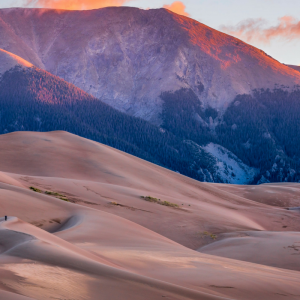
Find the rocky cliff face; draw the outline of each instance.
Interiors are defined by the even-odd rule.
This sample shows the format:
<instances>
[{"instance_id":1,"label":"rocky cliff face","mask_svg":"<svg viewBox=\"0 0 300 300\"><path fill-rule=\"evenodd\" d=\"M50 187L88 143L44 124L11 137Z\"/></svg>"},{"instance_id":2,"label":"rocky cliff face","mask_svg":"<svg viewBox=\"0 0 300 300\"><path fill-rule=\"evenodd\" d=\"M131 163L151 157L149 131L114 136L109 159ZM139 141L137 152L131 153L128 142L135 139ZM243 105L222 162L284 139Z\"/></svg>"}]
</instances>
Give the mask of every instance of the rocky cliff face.
<instances>
[{"instance_id":1,"label":"rocky cliff face","mask_svg":"<svg viewBox=\"0 0 300 300\"><path fill-rule=\"evenodd\" d=\"M220 111L224 110L237 94L250 93L252 89L263 88L274 88L275 84L291 89L300 82L300 73L280 63L267 55L262 51L228 35L219 32L187 17L177 15L165 9L151 10L146 11L134 8L119 7L87 11L67 11L36 9L0 9L0 47L15 54L40 67L72 83L114 107L131 115L138 116L157 124L161 123L160 115L162 107L161 93L165 91L174 91L184 88L192 89L204 107L211 107Z\"/></svg>"}]
</instances>

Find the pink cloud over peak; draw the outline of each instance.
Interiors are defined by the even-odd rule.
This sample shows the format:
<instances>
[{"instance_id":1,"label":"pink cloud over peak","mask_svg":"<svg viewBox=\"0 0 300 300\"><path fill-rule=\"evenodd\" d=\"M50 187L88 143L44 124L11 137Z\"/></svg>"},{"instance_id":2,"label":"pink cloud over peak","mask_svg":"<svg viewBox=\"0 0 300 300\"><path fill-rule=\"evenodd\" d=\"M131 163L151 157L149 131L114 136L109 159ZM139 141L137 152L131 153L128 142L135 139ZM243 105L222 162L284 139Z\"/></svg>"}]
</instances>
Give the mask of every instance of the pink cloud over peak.
<instances>
[{"instance_id":1,"label":"pink cloud over peak","mask_svg":"<svg viewBox=\"0 0 300 300\"><path fill-rule=\"evenodd\" d=\"M270 43L271 39L280 38L289 41L300 38L300 21L290 16L285 16L278 19L278 24L274 26L267 26L267 22L262 19L248 19L239 23L235 26L222 26L221 30L231 35L235 36L244 40L248 42L258 42L266 44Z\"/></svg>"},{"instance_id":2,"label":"pink cloud over peak","mask_svg":"<svg viewBox=\"0 0 300 300\"><path fill-rule=\"evenodd\" d=\"M164 5L163 7L169 10L170 10L175 13L189 17L190 15L185 11L186 7L181 1L176 1L171 4L169 5Z\"/></svg>"},{"instance_id":3,"label":"pink cloud over peak","mask_svg":"<svg viewBox=\"0 0 300 300\"><path fill-rule=\"evenodd\" d=\"M36 1L32 0L28 0L26 5L28 5L34 4L35 7L48 8L56 9L75 10L83 10L94 9L111 6L121 6L125 3L131 1L129 0L84 0L86 1L78 0L40 0Z\"/></svg>"}]
</instances>

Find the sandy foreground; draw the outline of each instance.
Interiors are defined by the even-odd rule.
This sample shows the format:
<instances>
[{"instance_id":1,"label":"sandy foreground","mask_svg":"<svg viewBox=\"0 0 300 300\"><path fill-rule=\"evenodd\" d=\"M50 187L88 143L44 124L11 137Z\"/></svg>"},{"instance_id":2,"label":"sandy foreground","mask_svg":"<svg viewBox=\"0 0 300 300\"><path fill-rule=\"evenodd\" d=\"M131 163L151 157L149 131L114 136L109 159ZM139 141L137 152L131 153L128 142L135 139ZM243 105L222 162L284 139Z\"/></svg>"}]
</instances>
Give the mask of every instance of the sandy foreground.
<instances>
[{"instance_id":1,"label":"sandy foreground","mask_svg":"<svg viewBox=\"0 0 300 300\"><path fill-rule=\"evenodd\" d=\"M300 206L300 184L263 185L258 187L201 183L98 143L87 140L65 132L38 133L24 132L0 135L0 299L16 300L37 299L83 300L88 299L112 300L117 299L250 299L300 299L300 211L285 210L286 206ZM148 201L140 196L158 198L157 203ZM8 215L8 221L4 221L4 215Z\"/></svg>"}]
</instances>

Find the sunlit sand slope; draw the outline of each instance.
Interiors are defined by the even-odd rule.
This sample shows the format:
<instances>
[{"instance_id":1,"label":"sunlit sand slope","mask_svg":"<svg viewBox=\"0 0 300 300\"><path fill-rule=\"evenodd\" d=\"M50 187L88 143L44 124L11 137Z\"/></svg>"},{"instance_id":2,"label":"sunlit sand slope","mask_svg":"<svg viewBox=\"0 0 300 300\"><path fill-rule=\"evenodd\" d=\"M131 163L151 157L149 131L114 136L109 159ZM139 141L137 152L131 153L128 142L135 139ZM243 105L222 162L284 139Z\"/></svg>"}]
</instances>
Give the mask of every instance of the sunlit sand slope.
<instances>
[{"instance_id":1,"label":"sunlit sand slope","mask_svg":"<svg viewBox=\"0 0 300 300\"><path fill-rule=\"evenodd\" d=\"M297 299L300 292L300 273L292 271L205 254L192 250L220 239L223 233L232 234L237 231L260 232L275 230L299 230L299 215L281 208L276 208L224 192L213 185L203 184L118 151L64 132L38 133L23 132L0 136L0 168L1 172L0 195L0 208L3 215L8 215L8 222L0 217L0 297L8 295L6 299L129 299L262 299ZM147 201L139 197L149 195L179 205L178 208ZM30 190L33 186L37 191Z\"/></svg>"},{"instance_id":2,"label":"sunlit sand slope","mask_svg":"<svg viewBox=\"0 0 300 300\"><path fill-rule=\"evenodd\" d=\"M242 232L230 234L225 234L223 239L203 247L199 249L200 252L225 257L261 264L292 270L300 271L300 232L276 232L263 231L259 232Z\"/></svg>"},{"instance_id":3,"label":"sunlit sand slope","mask_svg":"<svg viewBox=\"0 0 300 300\"><path fill-rule=\"evenodd\" d=\"M284 207L295 207L300 206L300 183L290 183L276 183L264 184L256 186L236 185L232 185L216 184L217 187L222 190L244 198L252 200L256 202L263 203L273 206Z\"/></svg>"},{"instance_id":4,"label":"sunlit sand slope","mask_svg":"<svg viewBox=\"0 0 300 300\"><path fill-rule=\"evenodd\" d=\"M218 186L198 182L101 144L64 132L37 133L27 132L9 134L0 136L0 161L1 171L5 171L7 176L19 182L22 186L37 187L44 191L48 190L67 195L70 201L119 215L154 231L190 248L196 249L212 240L211 234L245 230L272 230L283 231L298 230L300 226L297 216L283 209L278 209L221 191ZM143 200L140 196L149 196L178 205L179 209L153 203Z\"/></svg>"},{"instance_id":5,"label":"sunlit sand slope","mask_svg":"<svg viewBox=\"0 0 300 300\"><path fill-rule=\"evenodd\" d=\"M300 279L299 273L280 270L197 253L151 231L138 225L114 215L76 205L17 187L1 184L0 203L9 213L13 210L16 217L10 217L6 222L1 219L0 227L1 247L1 272L6 276L0 277L3 285L21 294L37 299L49 299L57 297L69 297L77 299L93 299L101 292L105 299L118 298L121 294L123 299L154 299L164 296L174 299L221 299L216 296L228 299L252 299L253 295L258 299L281 299L275 294L278 290L282 292L296 295L299 291L298 283ZM39 228L35 221L42 219L48 223L48 232ZM27 216L27 223L20 219L21 215ZM273 283L278 287L274 293Z\"/></svg>"}]
</instances>

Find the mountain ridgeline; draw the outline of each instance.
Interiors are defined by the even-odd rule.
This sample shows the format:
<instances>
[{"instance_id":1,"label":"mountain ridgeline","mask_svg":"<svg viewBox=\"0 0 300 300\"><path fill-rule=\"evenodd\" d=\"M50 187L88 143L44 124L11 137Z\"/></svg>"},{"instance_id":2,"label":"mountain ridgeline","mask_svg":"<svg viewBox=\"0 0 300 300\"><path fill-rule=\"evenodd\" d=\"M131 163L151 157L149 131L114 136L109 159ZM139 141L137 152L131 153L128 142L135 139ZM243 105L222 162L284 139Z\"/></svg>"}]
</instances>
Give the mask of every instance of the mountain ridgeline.
<instances>
[{"instance_id":1,"label":"mountain ridgeline","mask_svg":"<svg viewBox=\"0 0 300 300\"><path fill-rule=\"evenodd\" d=\"M71 83L104 102L119 110L131 115L140 117L160 126L162 122L160 117L163 104L160 95L164 92L180 90L181 88L192 89L205 105L221 111L225 109L238 94L250 94L252 89L268 88L273 89L276 83L291 87L295 84L300 84L300 72L282 64L262 51L238 39L218 31L190 18L176 14L166 9L152 9L146 10L130 7L109 7L100 9L81 11L21 8L0 9L0 48L15 54L36 66Z\"/></svg>"}]
</instances>

